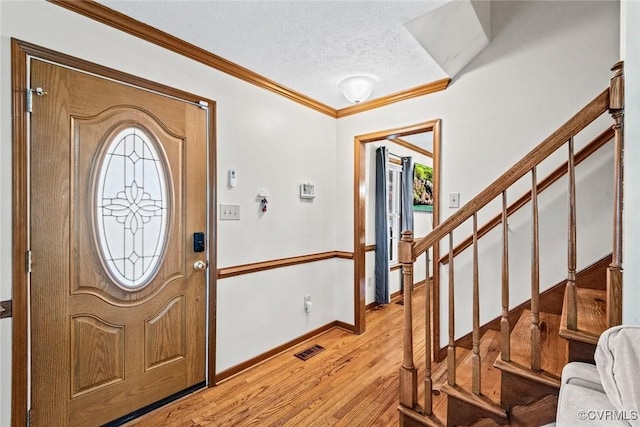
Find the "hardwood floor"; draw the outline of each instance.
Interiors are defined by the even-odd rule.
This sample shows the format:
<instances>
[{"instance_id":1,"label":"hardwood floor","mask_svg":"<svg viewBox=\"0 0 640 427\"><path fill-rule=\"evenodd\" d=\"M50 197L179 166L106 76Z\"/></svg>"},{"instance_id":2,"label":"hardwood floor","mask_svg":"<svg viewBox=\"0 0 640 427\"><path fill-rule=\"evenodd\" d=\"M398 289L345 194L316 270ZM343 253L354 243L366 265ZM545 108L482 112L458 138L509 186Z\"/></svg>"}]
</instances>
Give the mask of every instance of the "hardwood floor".
<instances>
[{"instance_id":1,"label":"hardwood floor","mask_svg":"<svg viewBox=\"0 0 640 427\"><path fill-rule=\"evenodd\" d=\"M185 397L131 422L126 426L306 426L398 426L398 372L402 359L402 336L403 306L393 303L385 307L367 312L367 333L358 335L336 328L322 334L215 386ZM424 332L424 309L424 292L422 287L416 290L414 301L415 310L414 327L420 338L413 343L416 350L416 365L424 365ZM293 355L315 344L322 345L326 349L305 362ZM447 406L439 404L442 396L434 396L434 406Z\"/></svg>"}]
</instances>

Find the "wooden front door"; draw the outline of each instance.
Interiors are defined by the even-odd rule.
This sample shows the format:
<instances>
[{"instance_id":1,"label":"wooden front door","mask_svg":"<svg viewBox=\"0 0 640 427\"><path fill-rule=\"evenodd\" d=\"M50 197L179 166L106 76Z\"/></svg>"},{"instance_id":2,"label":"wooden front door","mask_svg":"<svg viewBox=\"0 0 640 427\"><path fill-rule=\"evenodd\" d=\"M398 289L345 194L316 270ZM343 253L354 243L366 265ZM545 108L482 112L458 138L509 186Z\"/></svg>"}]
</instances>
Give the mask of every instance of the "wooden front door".
<instances>
[{"instance_id":1,"label":"wooden front door","mask_svg":"<svg viewBox=\"0 0 640 427\"><path fill-rule=\"evenodd\" d=\"M194 251L193 232L206 232L207 200L206 111L192 104L34 59L31 63L31 85L47 92L42 96L34 96L31 123L30 197L31 273L32 424L38 426L99 426L205 381L206 253Z\"/></svg>"}]
</instances>

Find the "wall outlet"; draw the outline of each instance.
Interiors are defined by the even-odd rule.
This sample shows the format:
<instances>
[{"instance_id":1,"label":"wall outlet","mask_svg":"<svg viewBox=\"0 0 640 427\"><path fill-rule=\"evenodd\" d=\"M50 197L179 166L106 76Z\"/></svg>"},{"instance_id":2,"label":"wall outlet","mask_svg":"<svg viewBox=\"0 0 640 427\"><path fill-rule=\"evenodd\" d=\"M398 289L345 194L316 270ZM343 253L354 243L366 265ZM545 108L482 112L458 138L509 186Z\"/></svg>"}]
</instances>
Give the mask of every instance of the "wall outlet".
<instances>
[{"instance_id":1,"label":"wall outlet","mask_svg":"<svg viewBox=\"0 0 640 427\"><path fill-rule=\"evenodd\" d=\"M367 286L371 288L373 287L373 277L368 277L367 280Z\"/></svg>"},{"instance_id":2,"label":"wall outlet","mask_svg":"<svg viewBox=\"0 0 640 427\"><path fill-rule=\"evenodd\" d=\"M220 212L219 214L220 220L240 220L240 205L234 204L220 204Z\"/></svg>"},{"instance_id":3,"label":"wall outlet","mask_svg":"<svg viewBox=\"0 0 640 427\"><path fill-rule=\"evenodd\" d=\"M311 300L311 296L304 296L304 307L305 311L307 314L311 313L312 304Z\"/></svg>"}]
</instances>

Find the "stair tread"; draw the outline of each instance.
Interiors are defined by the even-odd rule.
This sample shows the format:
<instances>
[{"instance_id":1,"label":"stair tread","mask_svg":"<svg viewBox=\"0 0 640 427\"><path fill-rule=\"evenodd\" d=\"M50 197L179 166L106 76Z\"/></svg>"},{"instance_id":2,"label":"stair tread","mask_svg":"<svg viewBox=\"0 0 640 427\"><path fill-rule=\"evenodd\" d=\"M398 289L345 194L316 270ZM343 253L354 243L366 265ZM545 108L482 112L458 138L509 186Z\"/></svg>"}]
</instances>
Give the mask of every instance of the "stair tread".
<instances>
[{"instance_id":1,"label":"stair tread","mask_svg":"<svg viewBox=\"0 0 640 427\"><path fill-rule=\"evenodd\" d=\"M560 328L560 336L566 339L573 340L596 345L600 335L607 329L606 320L606 291L599 289L576 288L577 316L577 331L569 330L567 327L566 292L565 295L565 302L563 306L562 316Z\"/></svg>"},{"instance_id":2,"label":"stair tread","mask_svg":"<svg viewBox=\"0 0 640 427\"><path fill-rule=\"evenodd\" d=\"M545 385L559 389L560 387L560 379L543 371L536 372L530 369L530 367L526 367L511 361L503 361L499 356L494 365L497 369L526 378Z\"/></svg>"},{"instance_id":3,"label":"stair tread","mask_svg":"<svg viewBox=\"0 0 640 427\"><path fill-rule=\"evenodd\" d=\"M539 316L541 333L540 345L541 349L541 372L531 371L531 346L530 342L531 332L531 310L524 310L511 334L510 362L505 362L499 359L495 365L501 369L508 368L505 364L512 365L513 373L517 373L519 367L523 370L532 372L534 378L540 378L549 377L551 384L559 383L561 372L567 360L567 342L559 337L559 331L561 315L540 312Z\"/></svg>"},{"instance_id":4,"label":"stair tread","mask_svg":"<svg viewBox=\"0 0 640 427\"><path fill-rule=\"evenodd\" d=\"M527 405L517 405L510 409L510 420L513 425L531 425L540 426L549 424L555 422L557 409L558 395L545 395L537 400Z\"/></svg>"},{"instance_id":5,"label":"stair tread","mask_svg":"<svg viewBox=\"0 0 640 427\"><path fill-rule=\"evenodd\" d=\"M492 366L500 351L500 332L493 330L488 330L481 338L479 347L481 380L481 397L500 409L500 371ZM473 375L472 374L473 352L469 351L457 364L456 371L456 387L466 392L471 396L478 397L471 392ZM446 383L440 389L447 394L453 389ZM478 399L471 398L475 403ZM489 410L495 413L492 407Z\"/></svg>"}]
</instances>

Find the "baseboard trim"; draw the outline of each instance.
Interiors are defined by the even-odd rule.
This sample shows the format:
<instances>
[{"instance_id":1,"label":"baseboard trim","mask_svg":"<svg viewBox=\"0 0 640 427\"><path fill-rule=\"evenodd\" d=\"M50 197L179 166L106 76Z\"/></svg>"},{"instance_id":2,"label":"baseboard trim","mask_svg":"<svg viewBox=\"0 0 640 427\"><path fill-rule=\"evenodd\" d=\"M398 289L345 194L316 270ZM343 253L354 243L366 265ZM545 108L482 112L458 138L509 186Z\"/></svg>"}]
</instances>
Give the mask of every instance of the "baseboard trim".
<instances>
[{"instance_id":1,"label":"baseboard trim","mask_svg":"<svg viewBox=\"0 0 640 427\"><path fill-rule=\"evenodd\" d=\"M263 362L292 348L293 347L327 332L335 328L339 328L353 333L355 330L355 326L341 321L336 320L306 333L296 338L248 360L223 371L215 375L215 381L209 385L213 386Z\"/></svg>"},{"instance_id":2,"label":"baseboard trim","mask_svg":"<svg viewBox=\"0 0 640 427\"><path fill-rule=\"evenodd\" d=\"M390 303L394 303L402 298L403 294L403 290L400 290L395 292L390 295ZM381 305L375 302L370 303L365 306L365 310L369 311L370 310L374 309L378 306ZM426 283L426 280L422 280L422 281L415 283L413 288L414 290L418 288Z\"/></svg>"}]
</instances>

